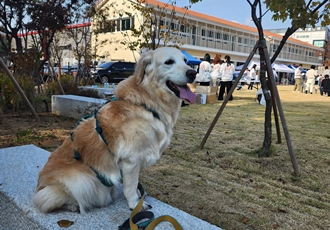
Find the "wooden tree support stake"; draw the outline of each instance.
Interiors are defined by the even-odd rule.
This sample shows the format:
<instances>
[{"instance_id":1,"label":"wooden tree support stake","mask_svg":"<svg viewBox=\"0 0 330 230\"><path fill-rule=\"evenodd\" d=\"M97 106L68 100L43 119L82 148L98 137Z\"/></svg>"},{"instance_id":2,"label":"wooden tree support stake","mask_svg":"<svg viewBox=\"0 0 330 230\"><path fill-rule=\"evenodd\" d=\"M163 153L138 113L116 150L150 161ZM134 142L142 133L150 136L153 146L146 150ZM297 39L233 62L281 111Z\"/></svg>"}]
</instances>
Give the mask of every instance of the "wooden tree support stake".
<instances>
[{"instance_id":1,"label":"wooden tree support stake","mask_svg":"<svg viewBox=\"0 0 330 230\"><path fill-rule=\"evenodd\" d=\"M20 94L24 100L27 104L32 113L37 121L37 122L41 122L41 121L38 116L33 107L24 93L20 86L15 79L10 71L7 67L2 58L0 58L0 63L1 67L5 70L6 73L9 77Z\"/></svg>"}]
</instances>

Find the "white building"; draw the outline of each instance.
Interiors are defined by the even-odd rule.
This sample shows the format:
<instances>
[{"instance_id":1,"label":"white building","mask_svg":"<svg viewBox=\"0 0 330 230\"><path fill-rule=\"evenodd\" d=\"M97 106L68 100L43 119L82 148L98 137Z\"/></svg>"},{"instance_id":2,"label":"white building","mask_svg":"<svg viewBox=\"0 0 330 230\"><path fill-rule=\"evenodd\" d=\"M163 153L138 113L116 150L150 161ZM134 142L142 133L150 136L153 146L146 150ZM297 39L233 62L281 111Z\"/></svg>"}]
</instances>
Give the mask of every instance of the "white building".
<instances>
[{"instance_id":1,"label":"white building","mask_svg":"<svg viewBox=\"0 0 330 230\"><path fill-rule=\"evenodd\" d=\"M180 7L175 7L176 14L183 17L189 25L193 25L190 30L179 24L179 21L171 21L170 12L172 6L155 0L147 0L145 7L157 6L168 8L168 15L161 21L161 25L166 25L172 28L180 28L180 32L177 35L177 40L184 44L179 49L185 50L193 56L199 58L203 58L205 53L209 53L213 58L216 54L226 55L230 55L232 60L237 65L244 63L250 54L258 39L258 32L256 28L240 24L189 10L187 11ZM320 66L322 62L322 54L324 49L291 37L287 41L276 60L277 63L282 63L286 65L296 63L301 63L308 68L312 65ZM128 49L120 48L116 48L116 44L110 43L105 47L97 51L99 56L104 56L106 61L115 60L119 60L134 61L139 56L139 52L134 53ZM275 52L282 39L282 35L269 31L263 31L268 41L269 52L270 56ZM102 7L107 6L111 9L115 5L117 7L123 7L124 12L128 10L127 4L137 3L136 1L116 0L103 0L99 2ZM144 21L142 15L132 12L132 15L123 16L119 18L109 18L109 21L119 21L118 25L123 24L123 20L128 20L138 28L138 22ZM118 26L100 36L99 39L103 39L118 40L123 39L122 31L122 27ZM257 53L252 60L259 61L259 55Z\"/></svg>"},{"instance_id":2,"label":"white building","mask_svg":"<svg viewBox=\"0 0 330 230\"><path fill-rule=\"evenodd\" d=\"M330 32L328 27L324 27L318 26L314 28L308 27L304 29L299 29L294 33L291 36L291 37L316 46L321 47L323 48L326 43L328 43L330 36ZM270 29L269 31L280 34L280 35L284 35L286 31L286 29Z\"/></svg>"}]
</instances>

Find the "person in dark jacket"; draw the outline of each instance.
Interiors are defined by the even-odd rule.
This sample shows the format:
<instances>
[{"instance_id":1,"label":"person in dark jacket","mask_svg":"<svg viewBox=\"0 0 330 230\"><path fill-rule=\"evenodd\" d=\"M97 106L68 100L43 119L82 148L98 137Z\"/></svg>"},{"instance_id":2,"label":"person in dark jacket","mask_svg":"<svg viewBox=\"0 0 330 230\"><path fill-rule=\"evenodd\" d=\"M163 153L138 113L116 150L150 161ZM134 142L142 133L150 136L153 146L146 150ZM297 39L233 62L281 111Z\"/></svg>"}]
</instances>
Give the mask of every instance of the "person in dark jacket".
<instances>
[{"instance_id":1,"label":"person in dark jacket","mask_svg":"<svg viewBox=\"0 0 330 230\"><path fill-rule=\"evenodd\" d=\"M321 96L322 96L324 92L328 94L329 97L330 95L330 82L329 75L325 74L327 75L324 75L324 78L321 83L320 92Z\"/></svg>"}]
</instances>

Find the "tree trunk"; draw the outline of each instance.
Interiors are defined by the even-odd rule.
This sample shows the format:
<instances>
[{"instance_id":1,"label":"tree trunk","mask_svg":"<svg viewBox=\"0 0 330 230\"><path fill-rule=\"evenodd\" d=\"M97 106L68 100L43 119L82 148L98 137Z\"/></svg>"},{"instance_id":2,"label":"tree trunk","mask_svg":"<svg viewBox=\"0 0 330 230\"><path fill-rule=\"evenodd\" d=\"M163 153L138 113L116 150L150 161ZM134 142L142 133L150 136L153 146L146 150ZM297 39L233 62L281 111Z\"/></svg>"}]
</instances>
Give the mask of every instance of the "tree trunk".
<instances>
[{"instance_id":1,"label":"tree trunk","mask_svg":"<svg viewBox=\"0 0 330 230\"><path fill-rule=\"evenodd\" d=\"M269 157L270 155L270 149L272 141L272 126L271 119L272 105L272 101L271 97L266 78L266 68L267 70L265 59L270 57L265 57L265 55L263 51L263 48L259 48L260 62L260 79L262 90L266 103L265 113L264 132L264 138L263 145L258 154L258 157Z\"/></svg>"}]
</instances>

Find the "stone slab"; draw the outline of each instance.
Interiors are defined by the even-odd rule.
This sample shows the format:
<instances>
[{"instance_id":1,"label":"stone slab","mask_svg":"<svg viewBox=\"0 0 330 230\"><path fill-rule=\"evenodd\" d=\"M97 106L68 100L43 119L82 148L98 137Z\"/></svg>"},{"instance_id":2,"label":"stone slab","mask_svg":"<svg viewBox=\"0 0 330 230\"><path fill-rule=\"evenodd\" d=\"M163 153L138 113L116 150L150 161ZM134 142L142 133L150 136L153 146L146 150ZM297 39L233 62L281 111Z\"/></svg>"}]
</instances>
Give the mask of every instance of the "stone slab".
<instances>
[{"instance_id":1,"label":"stone slab","mask_svg":"<svg viewBox=\"0 0 330 230\"><path fill-rule=\"evenodd\" d=\"M70 117L77 119L79 119L87 114L91 114L96 110L94 109L99 109L103 104L107 102L107 100L81 96L73 95L52 95L52 100L51 104L52 108L52 113L63 116Z\"/></svg>"},{"instance_id":2,"label":"stone slab","mask_svg":"<svg viewBox=\"0 0 330 230\"><path fill-rule=\"evenodd\" d=\"M46 162L49 156L49 152L33 145L22 146L0 149L0 229L10 230L13 229L49 229L53 230L62 228L58 226L57 221L62 220L69 220L75 223L67 229L74 230L85 230L89 229L106 230L114 230L128 218L130 214L126 199L124 198L121 187L118 188L120 196L113 203L106 207L92 209L84 215L72 212L63 211L47 214L39 213L32 205L31 201L34 194L37 182L38 173ZM220 230L222 229L195 217L176 208L170 206L147 195L146 201L153 207L151 211L155 213L155 217L163 215L169 215L175 218L181 225L183 229L192 230L206 229L209 230ZM173 229L171 224L165 222L156 227L157 230L169 230Z\"/></svg>"},{"instance_id":3,"label":"stone slab","mask_svg":"<svg viewBox=\"0 0 330 230\"><path fill-rule=\"evenodd\" d=\"M78 88L83 89L89 90L87 89L91 90L90 89L97 91L99 96L106 99L108 95L112 95L114 94L114 90L111 85L109 88L101 88L93 86L82 86Z\"/></svg>"}]
</instances>

